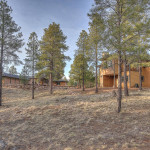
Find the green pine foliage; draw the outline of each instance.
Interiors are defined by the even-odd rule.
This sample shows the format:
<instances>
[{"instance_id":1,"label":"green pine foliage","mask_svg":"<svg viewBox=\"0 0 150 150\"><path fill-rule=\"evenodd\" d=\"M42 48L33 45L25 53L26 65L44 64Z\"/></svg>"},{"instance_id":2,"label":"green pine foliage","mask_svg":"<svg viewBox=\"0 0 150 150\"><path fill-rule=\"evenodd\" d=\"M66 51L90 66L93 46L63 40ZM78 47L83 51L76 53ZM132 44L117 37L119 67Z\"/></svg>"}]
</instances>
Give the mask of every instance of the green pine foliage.
<instances>
[{"instance_id":1,"label":"green pine foliage","mask_svg":"<svg viewBox=\"0 0 150 150\"><path fill-rule=\"evenodd\" d=\"M36 68L36 64L37 64L40 52L39 51L39 43L37 35L35 32L32 32L30 35L30 36L28 40L26 51L27 57L25 60L26 63L28 68L30 71L32 75L32 99L34 99L34 81Z\"/></svg>"},{"instance_id":2,"label":"green pine foliage","mask_svg":"<svg viewBox=\"0 0 150 150\"><path fill-rule=\"evenodd\" d=\"M82 82L83 78L83 67L84 69L84 75L85 85L86 87L90 87L89 85L93 86L91 85L93 85L94 78L95 80L94 75L88 64L88 59L85 59L83 54L77 54L79 55L75 56L73 63L71 66L71 69L69 73L70 74L69 78L70 76L70 80L69 84L71 85L75 85L74 86L78 85L78 87L81 87L81 85L83 86ZM83 62L83 58L84 60L84 65Z\"/></svg>"},{"instance_id":3,"label":"green pine foliage","mask_svg":"<svg viewBox=\"0 0 150 150\"><path fill-rule=\"evenodd\" d=\"M105 28L103 22L104 21L100 18L96 18L98 14L96 14L90 17L90 19L91 19L89 31L89 54L88 52L90 60L92 66L93 65L95 69L94 71L95 73L95 82L96 88L95 92L98 93L98 66L100 62L100 58L102 57L102 52L104 51L103 48L103 42L102 42L104 38L103 35L104 35L103 33Z\"/></svg>"},{"instance_id":4,"label":"green pine foliage","mask_svg":"<svg viewBox=\"0 0 150 150\"><path fill-rule=\"evenodd\" d=\"M14 75L18 74L17 71L16 67L12 66L9 68L9 73Z\"/></svg>"},{"instance_id":5,"label":"green pine foliage","mask_svg":"<svg viewBox=\"0 0 150 150\"><path fill-rule=\"evenodd\" d=\"M22 33L18 31L20 31L20 29L11 16L12 10L10 6L8 6L7 1L3 0L1 0L0 3L0 39L0 75L0 105L1 107L2 97L2 71L4 67L4 65L12 63L16 64L20 64L22 62L19 60L18 53L18 52L22 52L19 49L23 46Z\"/></svg>"},{"instance_id":6,"label":"green pine foliage","mask_svg":"<svg viewBox=\"0 0 150 150\"><path fill-rule=\"evenodd\" d=\"M23 85L29 84L28 83L29 79L29 70L26 64L25 64L22 69L22 70L20 74L20 80Z\"/></svg>"},{"instance_id":7,"label":"green pine foliage","mask_svg":"<svg viewBox=\"0 0 150 150\"><path fill-rule=\"evenodd\" d=\"M44 34L40 43L40 53L39 62L37 63L37 67L39 70L39 72L37 76L44 76L49 79L50 92L52 95L52 82L54 78L62 78L60 77L64 76L64 68L66 64L65 61L71 59L67 56L65 56L64 51L65 53L68 49L68 47L66 44L66 39L67 37L65 36L60 28L60 25L53 22L54 23L50 24L48 28L44 29Z\"/></svg>"},{"instance_id":8,"label":"green pine foliage","mask_svg":"<svg viewBox=\"0 0 150 150\"><path fill-rule=\"evenodd\" d=\"M27 48L25 49L26 51L26 56L27 58L25 60L26 63L28 68L30 71L32 76L34 77L34 74L36 70L36 64L37 64L40 53L39 48L39 43L37 35L35 32L32 32L30 35L29 40L28 38Z\"/></svg>"},{"instance_id":9,"label":"green pine foliage","mask_svg":"<svg viewBox=\"0 0 150 150\"><path fill-rule=\"evenodd\" d=\"M80 60L80 65L82 66L81 70L82 68L81 72L82 76L82 88L84 89L82 89L84 92L85 88L85 84L84 86L85 82L86 70L87 61L89 61L89 50L88 37L88 33L84 30L83 29L79 36L78 40L76 44L77 46L77 50L75 52L75 56L79 56L78 55L83 58Z\"/></svg>"}]
</instances>

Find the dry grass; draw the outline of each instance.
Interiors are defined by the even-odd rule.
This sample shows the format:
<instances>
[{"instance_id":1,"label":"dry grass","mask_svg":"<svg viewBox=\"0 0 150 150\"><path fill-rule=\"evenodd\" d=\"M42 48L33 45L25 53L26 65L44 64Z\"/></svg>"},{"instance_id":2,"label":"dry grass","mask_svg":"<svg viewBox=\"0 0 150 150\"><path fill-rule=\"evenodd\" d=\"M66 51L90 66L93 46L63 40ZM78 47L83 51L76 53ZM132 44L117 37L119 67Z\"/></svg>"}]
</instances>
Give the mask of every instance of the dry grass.
<instances>
[{"instance_id":1,"label":"dry grass","mask_svg":"<svg viewBox=\"0 0 150 150\"><path fill-rule=\"evenodd\" d=\"M5 141L6 145L5 149L17 149L24 150L28 149L33 150L104 150L150 150L150 92L148 89L141 92L135 91L132 92L130 97L123 99L122 106L122 112L117 115L117 105L116 98L109 97L110 93L105 93L96 95L74 94L76 91L55 91L54 96L49 96L48 92L43 91L42 93L36 91L35 100L31 100L31 92L15 89L4 89L4 94L3 105L0 109L0 140Z\"/></svg>"}]
</instances>

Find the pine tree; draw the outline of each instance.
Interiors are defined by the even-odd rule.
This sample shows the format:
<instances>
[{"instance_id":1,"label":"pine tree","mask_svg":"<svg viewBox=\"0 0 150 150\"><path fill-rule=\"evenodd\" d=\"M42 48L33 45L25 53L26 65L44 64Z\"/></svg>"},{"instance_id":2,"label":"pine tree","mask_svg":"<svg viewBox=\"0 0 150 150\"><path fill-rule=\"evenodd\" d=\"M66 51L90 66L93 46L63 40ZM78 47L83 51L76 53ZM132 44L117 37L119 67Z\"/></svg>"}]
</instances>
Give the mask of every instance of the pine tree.
<instances>
[{"instance_id":1,"label":"pine tree","mask_svg":"<svg viewBox=\"0 0 150 150\"><path fill-rule=\"evenodd\" d=\"M20 74L20 79L21 83L25 86L28 82L29 78L29 71L30 73L29 69L26 64L25 64L22 69L21 73Z\"/></svg>"},{"instance_id":2,"label":"pine tree","mask_svg":"<svg viewBox=\"0 0 150 150\"><path fill-rule=\"evenodd\" d=\"M54 76L54 80L58 80L62 78L64 75L64 69L66 65L66 64L65 60L61 59L60 60L56 59L54 64L55 66L54 65L55 70L54 68L54 74L53 72Z\"/></svg>"},{"instance_id":3,"label":"pine tree","mask_svg":"<svg viewBox=\"0 0 150 150\"><path fill-rule=\"evenodd\" d=\"M25 60L27 64L28 67L32 73L32 99L34 99L34 80L35 76L36 66L38 60L39 54L39 43L37 35L35 32L32 32L30 35L27 45L29 47L27 48L26 49L27 58Z\"/></svg>"},{"instance_id":4,"label":"pine tree","mask_svg":"<svg viewBox=\"0 0 150 150\"><path fill-rule=\"evenodd\" d=\"M83 59L81 60L82 64L82 90L85 91L85 85L84 87L85 81L86 72L85 67L86 63L85 62L87 61L88 57L88 49L89 51L88 42L88 35L86 31L85 30L81 30L83 31L81 32L77 42L77 47L78 47L75 54L77 57L78 54L82 54Z\"/></svg>"},{"instance_id":5,"label":"pine tree","mask_svg":"<svg viewBox=\"0 0 150 150\"><path fill-rule=\"evenodd\" d=\"M39 70L39 74L44 74L49 76L49 91L51 95L53 90L52 91L53 85L52 87L53 78L54 78L56 74L56 70L60 71L59 67L57 66L61 63L64 63L65 60L69 60L70 58L66 56L65 57L64 51L65 53L68 49L67 45L66 44L66 38L68 37L64 36L64 35L61 29L60 30L60 25L55 23L51 23L48 28L44 29L44 34L41 41L40 46L41 53L39 61L37 65ZM61 64L62 68L63 70L65 65L63 64L63 65Z\"/></svg>"},{"instance_id":6,"label":"pine tree","mask_svg":"<svg viewBox=\"0 0 150 150\"><path fill-rule=\"evenodd\" d=\"M12 65L9 69L9 73L15 75L17 74L17 69L13 66Z\"/></svg>"},{"instance_id":7,"label":"pine tree","mask_svg":"<svg viewBox=\"0 0 150 150\"><path fill-rule=\"evenodd\" d=\"M95 82L96 88L95 92L98 93L98 73L97 68L98 70L98 65L99 61L102 56L103 47L102 46L103 42L102 44L103 35L104 27L102 22L104 21L97 18L95 17L99 14L95 14L95 16L90 17L91 21L90 23L89 34L89 41L90 53L89 51L90 63L91 61L93 66L94 64L95 68Z\"/></svg>"},{"instance_id":8,"label":"pine tree","mask_svg":"<svg viewBox=\"0 0 150 150\"><path fill-rule=\"evenodd\" d=\"M0 3L0 38L0 73L0 105L1 107L2 99L2 72L4 64L8 64L13 62L16 64L21 63L21 61L19 61L19 56L18 58L17 52L20 52L19 49L20 48L24 45L23 44L21 37L22 37L22 33L18 32L20 31L20 27L18 27L16 23L13 20L11 16L12 11L11 6L10 8L5 0L1 0Z\"/></svg>"},{"instance_id":9,"label":"pine tree","mask_svg":"<svg viewBox=\"0 0 150 150\"><path fill-rule=\"evenodd\" d=\"M88 75L88 70L89 72L88 68L89 69L87 58L86 60L83 54L79 54L75 56L73 63L71 66L71 69L69 73L70 75L70 79L73 80L78 83L78 87L81 87L81 82L83 79L83 67L84 69L84 79L86 82ZM84 65L83 62L83 58L84 60Z\"/></svg>"}]
</instances>

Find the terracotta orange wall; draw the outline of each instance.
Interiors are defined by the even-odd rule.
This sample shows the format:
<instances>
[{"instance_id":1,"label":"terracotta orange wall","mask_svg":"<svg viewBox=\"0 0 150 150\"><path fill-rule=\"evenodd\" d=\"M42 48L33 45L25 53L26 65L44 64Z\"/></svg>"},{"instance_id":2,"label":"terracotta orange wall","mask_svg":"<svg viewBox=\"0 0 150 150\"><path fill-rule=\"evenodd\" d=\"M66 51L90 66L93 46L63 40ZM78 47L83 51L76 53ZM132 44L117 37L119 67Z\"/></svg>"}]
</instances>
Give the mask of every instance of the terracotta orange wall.
<instances>
[{"instance_id":1,"label":"terracotta orange wall","mask_svg":"<svg viewBox=\"0 0 150 150\"><path fill-rule=\"evenodd\" d=\"M144 76L144 82L142 82L142 86L145 87L150 87L150 67L148 68L142 68L142 76ZM139 72L137 71L132 71L130 72L131 84L131 88L135 87L135 84L138 84L139 86ZM127 85L128 85L129 88L129 71L127 71L128 81ZM124 85L122 82L122 87L124 87ZM122 75L123 77L123 73L122 71Z\"/></svg>"},{"instance_id":2,"label":"terracotta orange wall","mask_svg":"<svg viewBox=\"0 0 150 150\"><path fill-rule=\"evenodd\" d=\"M137 84L139 85L139 72L131 71L130 75L131 73L130 77L131 75L131 88L136 86L134 85Z\"/></svg>"},{"instance_id":3,"label":"terracotta orange wall","mask_svg":"<svg viewBox=\"0 0 150 150\"><path fill-rule=\"evenodd\" d=\"M103 77L104 76L100 75L100 87L103 87Z\"/></svg>"},{"instance_id":4,"label":"terracotta orange wall","mask_svg":"<svg viewBox=\"0 0 150 150\"><path fill-rule=\"evenodd\" d=\"M113 76L103 76L103 86L106 87L113 87Z\"/></svg>"},{"instance_id":5,"label":"terracotta orange wall","mask_svg":"<svg viewBox=\"0 0 150 150\"><path fill-rule=\"evenodd\" d=\"M103 72L100 67L100 86L103 87L109 87L113 86L114 81L113 81L112 77L106 76L105 73L107 72ZM150 67L145 67L147 68L142 68L142 76L144 76L144 81L142 82L142 86L145 87L150 87ZM137 71L130 71L131 87L131 88L136 86L134 85L137 84L139 85L139 72ZM128 81L127 85L128 85L129 88L129 71L127 71ZM118 84L118 80L116 76L116 87ZM122 88L124 87L124 83L122 81ZM122 77L124 73L122 71ZM116 71L114 72L118 72L117 68ZM134 70L136 69L132 69L130 70ZM117 65L115 66L117 67ZM112 75L113 77L113 74Z\"/></svg>"},{"instance_id":6,"label":"terracotta orange wall","mask_svg":"<svg viewBox=\"0 0 150 150\"><path fill-rule=\"evenodd\" d=\"M131 88L135 87L135 84L138 84L139 86L139 73L134 71L130 71L130 78L131 82L130 85L131 83ZM129 89L129 71L127 71L128 80L127 85ZM124 82L122 82L122 88L124 88ZM124 72L122 72L122 76L124 76Z\"/></svg>"},{"instance_id":7,"label":"terracotta orange wall","mask_svg":"<svg viewBox=\"0 0 150 150\"><path fill-rule=\"evenodd\" d=\"M127 71L128 80L127 85L129 89L129 72L129 71ZM124 82L122 82L122 88L124 88ZM124 76L124 72L122 72L122 78ZM130 71L130 72L132 75L132 71ZM132 80L132 79L131 78L131 80ZM117 84L118 84L118 83L117 82Z\"/></svg>"},{"instance_id":8,"label":"terracotta orange wall","mask_svg":"<svg viewBox=\"0 0 150 150\"><path fill-rule=\"evenodd\" d=\"M2 82L4 84L14 84L12 85L16 84L19 84L20 82L20 80L15 78L3 77Z\"/></svg>"},{"instance_id":9,"label":"terracotta orange wall","mask_svg":"<svg viewBox=\"0 0 150 150\"><path fill-rule=\"evenodd\" d=\"M61 82L59 83L61 84L57 86L62 86L66 86L68 84L65 82ZM55 85L56 86L58 85L56 84L58 83L54 81L53 80L53 85Z\"/></svg>"},{"instance_id":10,"label":"terracotta orange wall","mask_svg":"<svg viewBox=\"0 0 150 150\"><path fill-rule=\"evenodd\" d=\"M114 83L114 76L107 76L105 75L100 77L101 87L113 87ZM132 71L130 72L131 80L131 87L135 87L136 82L138 85L139 83L139 76L138 72ZM116 76L115 81L116 87L118 87L118 76ZM127 85L129 88L129 71L127 71L128 80ZM124 82L122 82L122 88L124 88ZM123 71L122 73L122 77L124 75Z\"/></svg>"},{"instance_id":11,"label":"terracotta orange wall","mask_svg":"<svg viewBox=\"0 0 150 150\"><path fill-rule=\"evenodd\" d=\"M118 76L116 76L115 79L115 86L118 87ZM113 77L113 87L114 85L114 75Z\"/></svg>"},{"instance_id":12,"label":"terracotta orange wall","mask_svg":"<svg viewBox=\"0 0 150 150\"><path fill-rule=\"evenodd\" d=\"M145 87L150 87L150 67L146 67L148 68L142 68L142 74L144 77L144 82L142 82L142 86Z\"/></svg>"},{"instance_id":13,"label":"terracotta orange wall","mask_svg":"<svg viewBox=\"0 0 150 150\"><path fill-rule=\"evenodd\" d=\"M108 69L103 69L102 65L100 68L100 74L103 75L113 75L114 73L114 60L112 63L112 67L106 68ZM118 72L118 64L117 63L119 62L115 60L115 73L117 76Z\"/></svg>"}]
</instances>

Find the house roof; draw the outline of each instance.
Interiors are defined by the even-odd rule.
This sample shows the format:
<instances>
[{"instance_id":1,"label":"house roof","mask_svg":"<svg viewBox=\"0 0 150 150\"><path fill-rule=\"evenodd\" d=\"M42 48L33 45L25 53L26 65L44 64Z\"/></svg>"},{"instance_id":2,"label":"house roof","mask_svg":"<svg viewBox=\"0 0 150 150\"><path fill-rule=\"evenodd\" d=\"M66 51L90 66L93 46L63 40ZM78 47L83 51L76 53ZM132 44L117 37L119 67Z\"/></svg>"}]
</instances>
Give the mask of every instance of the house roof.
<instances>
[{"instance_id":1,"label":"house roof","mask_svg":"<svg viewBox=\"0 0 150 150\"><path fill-rule=\"evenodd\" d=\"M6 77L15 78L19 79L19 75L15 75L7 73L3 73L3 75L1 76Z\"/></svg>"}]
</instances>

